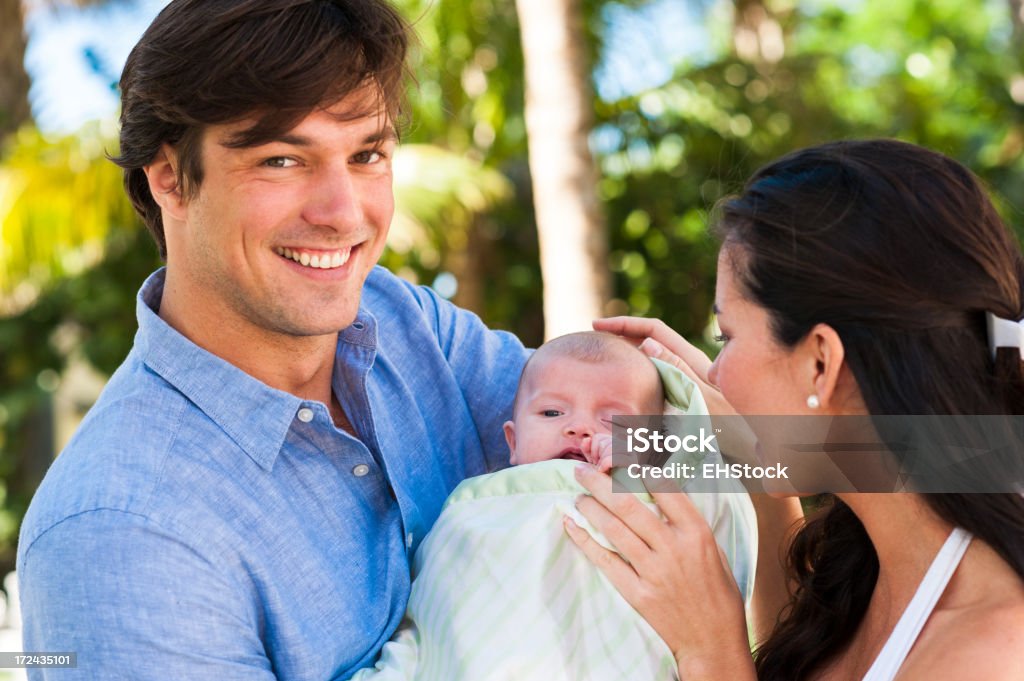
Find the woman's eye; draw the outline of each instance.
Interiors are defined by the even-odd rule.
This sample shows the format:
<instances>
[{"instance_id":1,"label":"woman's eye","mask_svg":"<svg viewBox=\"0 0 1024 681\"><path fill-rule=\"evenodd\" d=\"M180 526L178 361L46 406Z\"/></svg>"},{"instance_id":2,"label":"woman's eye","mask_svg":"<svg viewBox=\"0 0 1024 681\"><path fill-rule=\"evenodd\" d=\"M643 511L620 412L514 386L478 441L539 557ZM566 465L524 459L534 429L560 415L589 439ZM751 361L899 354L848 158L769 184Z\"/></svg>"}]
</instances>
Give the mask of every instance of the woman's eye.
<instances>
[{"instance_id":1,"label":"woman's eye","mask_svg":"<svg viewBox=\"0 0 1024 681\"><path fill-rule=\"evenodd\" d=\"M562 412L555 410L542 410L541 415L545 417L552 418L562 415Z\"/></svg>"},{"instance_id":2,"label":"woman's eye","mask_svg":"<svg viewBox=\"0 0 1024 681\"><path fill-rule=\"evenodd\" d=\"M729 336L723 333L720 333L714 336L714 341L724 344L730 340Z\"/></svg>"},{"instance_id":3,"label":"woman's eye","mask_svg":"<svg viewBox=\"0 0 1024 681\"><path fill-rule=\"evenodd\" d=\"M294 159L287 157L272 157L267 159L263 163L263 165L275 168L286 168L295 166L297 163Z\"/></svg>"}]
</instances>

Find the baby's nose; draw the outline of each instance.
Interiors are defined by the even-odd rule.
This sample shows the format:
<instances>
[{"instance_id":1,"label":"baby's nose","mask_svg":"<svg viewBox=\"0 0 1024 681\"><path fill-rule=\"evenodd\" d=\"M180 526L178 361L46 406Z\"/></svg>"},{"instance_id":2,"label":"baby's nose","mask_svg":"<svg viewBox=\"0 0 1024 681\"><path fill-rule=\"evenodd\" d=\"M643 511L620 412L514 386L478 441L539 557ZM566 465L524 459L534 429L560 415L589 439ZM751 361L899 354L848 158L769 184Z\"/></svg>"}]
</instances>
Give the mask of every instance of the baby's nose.
<instances>
[{"instance_id":1,"label":"baby's nose","mask_svg":"<svg viewBox=\"0 0 1024 681\"><path fill-rule=\"evenodd\" d=\"M585 421L577 421L568 425L567 425L564 432L567 436L578 437L592 437L595 431L593 424Z\"/></svg>"}]
</instances>

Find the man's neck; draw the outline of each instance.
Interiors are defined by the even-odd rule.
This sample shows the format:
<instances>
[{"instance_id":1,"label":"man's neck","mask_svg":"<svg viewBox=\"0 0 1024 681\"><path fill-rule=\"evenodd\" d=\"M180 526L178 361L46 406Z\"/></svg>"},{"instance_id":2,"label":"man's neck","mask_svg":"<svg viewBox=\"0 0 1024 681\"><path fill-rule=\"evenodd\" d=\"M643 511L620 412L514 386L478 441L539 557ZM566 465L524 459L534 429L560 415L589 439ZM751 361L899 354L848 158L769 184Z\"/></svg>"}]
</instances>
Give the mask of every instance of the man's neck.
<instances>
[{"instance_id":1,"label":"man's neck","mask_svg":"<svg viewBox=\"0 0 1024 681\"><path fill-rule=\"evenodd\" d=\"M176 288L172 277L168 277L158 313L161 318L185 337L212 354L230 363L269 386L304 399L322 402L330 408L333 415L337 408L332 408L331 380L337 343L337 334L304 337L272 332L254 325L239 322L237 314L227 309L216 309L205 300L202 307L188 304L190 298L185 291Z\"/></svg>"}]
</instances>

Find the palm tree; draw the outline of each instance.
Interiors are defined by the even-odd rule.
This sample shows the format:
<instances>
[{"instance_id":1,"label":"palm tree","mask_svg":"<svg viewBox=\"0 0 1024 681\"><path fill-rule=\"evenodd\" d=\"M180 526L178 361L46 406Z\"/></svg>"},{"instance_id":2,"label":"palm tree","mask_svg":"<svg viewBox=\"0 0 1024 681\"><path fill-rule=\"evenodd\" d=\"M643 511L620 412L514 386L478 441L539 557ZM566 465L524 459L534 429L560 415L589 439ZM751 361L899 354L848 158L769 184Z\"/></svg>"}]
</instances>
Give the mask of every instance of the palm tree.
<instances>
[{"instance_id":1,"label":"palm tree","mask_svg":"<svg viewBox=\"0 0 1024 681\"><path fill-rule=\"evenodd\" d=\"M24 67L24 59L26 47L24 28L22 0L0 0L0 141L30 119L30 112L28 101L29 79Z\"/></svg>"},{"instance_id":2,"label":"palm tree","mask_svg":"<svg viewBox=\"0 0 1024 681\"><path fill-rule=\"evenodd\" d=\"M0 144L23 125L31 121L31 111L28 100L30 81L24 66L27 43L25 33L25 4L23 0L0 0ZM52 6L65 5L80 7L102 4L109 0L43 0L43 4Z\"/></svg>"},{"instance_id":3,"label":"palm tree","mask_svg":"<svg viewBox=\"0 0 1024 681\"><path fill-rule=\"evenodd\" d=\"M526 120L531 176L540 247L544 295L545 336L549 338L571 331L589 329L591 320L601 315L611 289L607 258L608 238L597 192L597 172L588 144L593 107L579 0L517 0L526 76Z\"/></svg>"}]
</instances>

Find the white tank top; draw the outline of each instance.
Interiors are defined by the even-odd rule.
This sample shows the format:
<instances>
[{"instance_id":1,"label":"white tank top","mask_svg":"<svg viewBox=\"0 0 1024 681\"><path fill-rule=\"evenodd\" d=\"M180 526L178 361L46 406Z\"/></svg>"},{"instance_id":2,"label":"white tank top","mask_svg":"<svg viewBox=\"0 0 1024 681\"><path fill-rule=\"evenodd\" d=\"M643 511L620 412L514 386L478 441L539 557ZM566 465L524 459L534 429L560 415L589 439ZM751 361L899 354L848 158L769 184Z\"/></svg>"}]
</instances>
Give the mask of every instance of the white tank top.
<instances>
[{"instance_id":1,"label":"white tank top","mask_svg":"<svg viewBox=\"0 0 1024 681\"><path fill-rule=\"evenodd\" d=\"M883 648L862 681L891 681L896 675L958 566L972 539L972 535L961 528L955 528L937 554L914 595Z\"/></svg>"}]
</instances>

